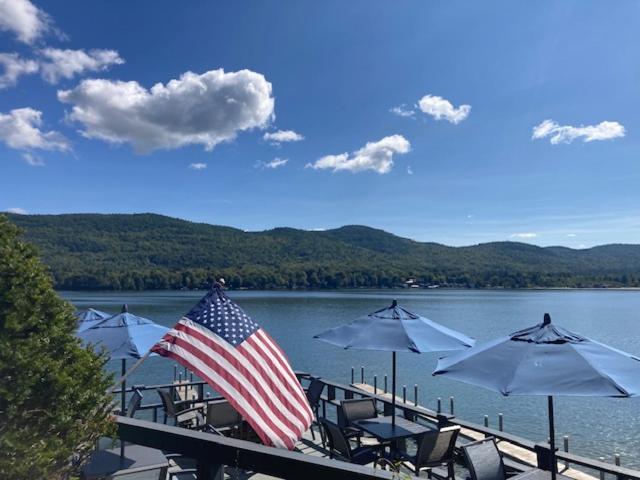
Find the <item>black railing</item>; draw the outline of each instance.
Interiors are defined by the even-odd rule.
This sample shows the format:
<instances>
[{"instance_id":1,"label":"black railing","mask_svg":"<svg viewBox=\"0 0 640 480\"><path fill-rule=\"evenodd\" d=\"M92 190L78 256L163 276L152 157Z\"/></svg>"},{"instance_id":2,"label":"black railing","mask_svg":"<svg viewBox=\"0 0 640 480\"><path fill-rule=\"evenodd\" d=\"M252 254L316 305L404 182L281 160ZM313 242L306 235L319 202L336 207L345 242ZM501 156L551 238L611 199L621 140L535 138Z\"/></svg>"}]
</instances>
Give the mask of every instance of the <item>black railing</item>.
<instances>
[{"instance_id":1,"label":"black railing","mask_svg":"<svg viewBox=\"0 0 640 480\"><path fill-rule=\"evenodd\" d=\"M328 479L349 480L392 479L393 475L389 472L314 456L269 447L246 441L164 425L147 421L117 416L118 436L124 441L146 446L183 455L197 461L197 479L222 479L224 465L247 471L261 473L287 479L324 480Z\"/></svg>"}]
</instances>

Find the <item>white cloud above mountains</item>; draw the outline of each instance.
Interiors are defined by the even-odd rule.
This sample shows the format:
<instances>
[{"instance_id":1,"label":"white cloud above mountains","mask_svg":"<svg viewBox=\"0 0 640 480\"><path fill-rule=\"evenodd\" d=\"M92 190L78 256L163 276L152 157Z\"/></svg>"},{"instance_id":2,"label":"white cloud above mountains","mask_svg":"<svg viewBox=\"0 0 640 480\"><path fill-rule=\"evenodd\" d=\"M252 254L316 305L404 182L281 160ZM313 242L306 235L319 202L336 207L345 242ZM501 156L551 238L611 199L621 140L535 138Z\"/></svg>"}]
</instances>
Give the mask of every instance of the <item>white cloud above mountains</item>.
<instances>
[{"instance_id":1,"label":"white cloud above mountains","mask_svg":"<svg viewBox=\"0 0 640 480\"><path fill-rule=\"evenodd\" d=\"M36 57L32 59L22 58L15 53L0 53L0 64L3 68L3 73L0 74L0 89L15 86L20 76L39 72L43 79L49 83L56 84L62 79L69 79L85 73L103 71L114 65L123 65L124 61L115 50L93 49L88 51L67 49L45 48L38 51Z\"/></svg>"},{"instance_id":2,"label":"white cloud above mountains","mask_svg":"<svg viewBox=\"0 0 640 480\"><path fill-rule=\"evenodd\" d=\"M42 122L42 112L31 108L22 108L12 110L7 114L0 113L0 140L9 147L20 151L41 150L49 150L66 151L70 150L70 144L59 132L53 131L45 131L41 130ZM37 157L30 156L24 160L33 165L37 164Z\"/></svg>"},{"instance_id":3,"label":"white cloud above mountains","mask_svg":"<svg viewBox=\"0 0 640 480\"><path fill-rule=\"evenodd\" d=\"M322 157L313 163L309 163L306 167L318 170L325 169L329 169L335 172L340 171L350 171L354 173L370 170L383 174L390 172L394 164L393 159L394 154L407 154L410 150L410 144L408 140L401 135L392 135L375 142L368 142L365 146L349 155L348 153L344 153L336 155L330 155Z\"/></svg>"},{"instance_id":4,"label":"white cloud above mountains","mask_svg":"<svg viewBox=\"0 0 640 480\"><path fill-rule=\"evenodd\" d=\"M0 30L12 33L21 42L27 44L32 44L42 37L44 33L51 29L52 22L49 16L28 0L0 0Z\"/></svg>"},{"instance_id":5,"label":"white cloud above mountains","mask_svg":"<svg viewBox=\"0 0 640 480\"><path fill-rule=\"evenodd\" d=\"M430 95L426 95L418 101L418 107L422 112L431 116L437 120L446 120L453 124L457 124L466 119L471 111L471 105L461 105L456 108L447 100L439 96Z\"/></svg>"},{"instance_id":6,"label":"white cloud above mountains","mask_svg":"<svg viewBox=\"0 0 640 480\"><path fill-rule=\"evenodd\" d=\"M197 162L199 163L190 163L188 167L190 169L196 170L198 171L203 170L207 168L207 163L203 163Z\"/></svg>"},{"instance_id":7,"label":"white cloud above mountains","mask_svg":"<svg viewBox=\"0 0 640 480\"><path fill-rule=\"evenodd\" d=\"M533 128L532 139L535 140L550 137L550 143L554 145L561 143L571 143L576 139L582 138L583 142L587 142L609 140L626 136L625 127L619 123L614 121L604 121L596 125L582 126L576 127L568 125L562 126L552 120L548 119Z\"/></svg>"},{"instance_id":8,"label":"white cloud above mountains","mask_svg":"<svg viewBox=\"0 0 640 480\"><path fill-rule=\"evenodd\" d=\"M280 130L273 132L268 132L263 135L263 139L275 145L288 142L296 142L304 140L304 136L292 130Z\"/></svg>"},{"instance_id":9,"label":"white cloud above mountains","mask_svg":"<svg viewBox=\"0 0 640 480\"><path fill-rule=\"evenodd\" d=\"M58 91L58 99L73 106L67 118L82 125L82 134L88 138L100 139L113 144L131 144L137 152L148 152L158 149L173 149L188 145L202 145L209 151L222 142L233 140L239 132L268 126L274 115L274 99L271 85L262 74L247 70L226 73L221 68L200 74L188 72L166 84L158 83L148 90L136 81L125 82L102 79L83 80L75 89Z\"/></svg>"},{"instance_id":10,"label":"white cloud above mountains","mask_svg":"<svg viewBox=\"0 0 640 480\"><path fill-rule=\"evenodd\" d=\"M540 235L534 232L523 232L521 233L515 233L511 235L511 238L523 239L523 240L536 238Z\"/></svg>"}]
</instances>

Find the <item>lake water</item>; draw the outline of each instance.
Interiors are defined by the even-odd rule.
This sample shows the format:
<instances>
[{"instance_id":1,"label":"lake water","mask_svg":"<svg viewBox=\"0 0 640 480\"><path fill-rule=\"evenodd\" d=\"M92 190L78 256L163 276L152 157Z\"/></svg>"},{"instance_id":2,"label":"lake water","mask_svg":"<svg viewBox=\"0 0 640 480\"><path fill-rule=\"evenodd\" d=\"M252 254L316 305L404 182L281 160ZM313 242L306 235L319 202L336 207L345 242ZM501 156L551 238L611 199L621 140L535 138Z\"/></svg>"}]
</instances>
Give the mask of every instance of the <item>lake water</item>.
<instances>
[{"instance_id":1,"label":"lake water","mask_svg":"<svg viewBox=\"0 0 640 480\"><path fill-rule=\"evenodd\" d=\"M547 311L556 323L570 330L631 353L640 354L640 291L581 290L553 291L455 291L449 290L375 291L306 292L266 292L242 291L229 293L286 351L294 368L346 383L350 382L351 366L355 366L358 380L360 367L365 365L365 380L372 382L373 375L377 375L381 386L383 374L390 374L391 355L384 352L343 350L313 339L314 334L387 306L394 297L406 308L483 341L538 323ZM413 399L413 384L419 385L419 403L435 410L437 397L443 397L443 410L448 411L448 397L455 396L455 412L457 416L480 423L487 414L492 427L497 428L498 413L503 413L506 431L537 441L547 439L546 399L542 397L504 397L492 392L432 375L438 354L398 354L398 385L408 385L408 398ZM614 453L620 453L623 465L640 468L640 399L582 398L556 398L555 403L557 438L569 434L571 451L612 461ZM124 302L131 312L170 327L197 302L204 292L89 293L83 292L62 292L62 296L70 301L79 309L90 307L116 313ZM153 356L133 376L133 383L151 384L171 382L174 362Z\"/></svg>"}]
</instances>

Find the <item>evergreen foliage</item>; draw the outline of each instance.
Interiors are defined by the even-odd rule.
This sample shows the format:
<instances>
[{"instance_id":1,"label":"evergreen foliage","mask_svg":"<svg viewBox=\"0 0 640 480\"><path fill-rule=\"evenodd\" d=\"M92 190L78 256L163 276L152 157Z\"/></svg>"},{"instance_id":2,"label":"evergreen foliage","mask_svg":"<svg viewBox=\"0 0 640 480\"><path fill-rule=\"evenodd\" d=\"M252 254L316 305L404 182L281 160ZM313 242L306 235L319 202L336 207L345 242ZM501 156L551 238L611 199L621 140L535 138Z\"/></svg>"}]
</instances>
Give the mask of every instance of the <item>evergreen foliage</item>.
<instances>
[{"instance_id":1,"label":"evergreen foliage","mask_svg":"<svg viewBox=\"0 0 640 480\"><path fill-rule=\"evenodd\" d=\"M109 417L109 408L112 398L105 393L113 380L103 372L105 358L82 348L73 335L76 325L72 307L60 299L52 288L51 279L31 246L19 240L19 231L4 216L0 216L0 477L10 479L44 479L65 478L74 471L100 435L110 432L113 427Z\"/></svg>"},{"instance_id":2,"label":"evergreen foliage","mask_svg":"<svg viewBox=\"0 0 640 480\"><path fill-rule=\"evenodd\" d=\"M256 289L354 288L367 287L384 288L401 286L406 279L413 278L422 284L467 288L491 288L640 286L640 245L608 245L582 250L559 247L543 248L518 242L495 242L466 247L453 247L404 239L383 231L363 226L348 226L326 231L309 231L281 228L260 232L247 232L233 228L195 223L153 214L115 215L85 214L63 215L10 215L11 219L25 231L26 238L40 248L45 262L51 267L57 289L94 289L125 290L203 288L222 275L230 287Z\"/></svg>"}]
</instances>

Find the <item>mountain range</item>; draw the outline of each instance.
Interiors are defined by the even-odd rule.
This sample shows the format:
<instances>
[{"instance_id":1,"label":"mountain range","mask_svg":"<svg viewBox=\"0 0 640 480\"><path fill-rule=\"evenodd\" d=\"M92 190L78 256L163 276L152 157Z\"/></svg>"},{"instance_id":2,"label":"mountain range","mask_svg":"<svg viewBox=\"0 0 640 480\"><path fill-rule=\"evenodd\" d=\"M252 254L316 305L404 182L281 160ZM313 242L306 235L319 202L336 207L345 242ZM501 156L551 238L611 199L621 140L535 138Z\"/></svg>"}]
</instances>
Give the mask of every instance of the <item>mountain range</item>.
<instances>
[{"instance_id":1,"label":"mountain range","mask_svg":"<svg viewBox=\"0 0 640 480\"><path fill-rule=\"evenodd\" d=\"M324 231L309 231L290 228L279 228L258 232L248 232L234 228L187 221L155 214L117 214L5 215L23 230L24 238L38 247L45 263L50 267L57 288L124 290L204 288L217 278L224 277L231 288L269 289L280 288L344 288L405 286L408 279L415 279L415 285L470 288L589 287L640 287L640 245L613 244L578 250L564 247L542 247L516 242L494 242L462 247L451 247L436 243L414 241L374 228L352 225Z\"/></svg>"}]
</instances>

